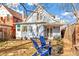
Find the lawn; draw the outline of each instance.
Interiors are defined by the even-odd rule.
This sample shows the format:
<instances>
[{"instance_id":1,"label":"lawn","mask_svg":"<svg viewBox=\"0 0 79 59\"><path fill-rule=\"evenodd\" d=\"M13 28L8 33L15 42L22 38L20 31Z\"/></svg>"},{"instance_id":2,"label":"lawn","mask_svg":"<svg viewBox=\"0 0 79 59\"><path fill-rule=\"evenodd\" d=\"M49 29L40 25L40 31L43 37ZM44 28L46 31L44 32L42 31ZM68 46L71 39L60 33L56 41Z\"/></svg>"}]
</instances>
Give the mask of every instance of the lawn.
<instances>
[{"instance_id":1,"label":"lawn","mask_svg":"<svg viewBox=\"0 0 79 59\"><path fill-rule=\"evenodd\" d=\"M8 41L1 41L0 44L0 56L31 56L36 50L33 45L32 41L30 40L10 40ZM58 44L61 44L63 43L61 42L58 43L56 40L52 40L54 41L51 41L51 46L53 47L53 51L54 50L52 54L54 53L55 56L57 54L58 56L57 52L54 51L57 51L57 48L56 48ZM35 40L38 42L39 46L40 44L39 40Z\"/></svg>"},{"instance_id":2,"label":"lawn","mask_svg":"<svg viewBox=\"0 0 79 59\"><path fill-rule=\"evenodd\" d=\"M34 47L33 46L32 42L29 40L16 40L12 41L8 41L0 42L0 56L30 56L36 51Z\"/></svg>"}]
</instances>

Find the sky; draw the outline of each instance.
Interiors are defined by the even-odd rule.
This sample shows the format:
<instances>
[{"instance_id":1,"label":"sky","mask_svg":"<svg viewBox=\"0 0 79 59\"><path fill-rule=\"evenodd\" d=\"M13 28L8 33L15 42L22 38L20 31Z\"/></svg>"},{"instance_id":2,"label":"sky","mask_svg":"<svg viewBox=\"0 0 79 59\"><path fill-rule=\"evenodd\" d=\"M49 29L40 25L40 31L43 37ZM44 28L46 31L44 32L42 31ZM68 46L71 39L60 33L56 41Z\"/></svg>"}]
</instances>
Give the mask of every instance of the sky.
<instances>
[{"instance_id":1,"label":"sky","mask_svg":"<svg viewBox=\"0 0 79 59\"><path fill-rule=\"evenodd\" d=\"M73 9L72 4L68 3L40 3L45 9L47 12L53 15L54 15L62 20L63 20L67 23L71 23L72 24L76 22L76 18L73 14ZM22 11L23 10L24 10L23 6L18 3L17 4L15 3L11 4L8 4L6 5L13 9L21 13ZM33 10L37 7L33 5L35 4L34 3L26 3L24 4L27 10ZM78 11L79 9L79 4L77 3L78 4L74 4L75 7ZM29 15L30 15L31 12L27 11L26 14Z\"/></svg>"}]
</instances>

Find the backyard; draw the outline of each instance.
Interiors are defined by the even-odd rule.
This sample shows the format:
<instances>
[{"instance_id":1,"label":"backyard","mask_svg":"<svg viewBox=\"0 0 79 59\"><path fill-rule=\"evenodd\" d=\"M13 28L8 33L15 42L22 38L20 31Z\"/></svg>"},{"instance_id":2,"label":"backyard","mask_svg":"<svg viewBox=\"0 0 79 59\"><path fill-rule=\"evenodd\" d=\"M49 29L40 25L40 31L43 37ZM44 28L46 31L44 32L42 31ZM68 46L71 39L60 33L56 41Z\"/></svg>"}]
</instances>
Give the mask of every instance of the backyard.
<instances>
[{"instance_id":1,"label":"backyard","mask_svg":"<svg viewBox=\"0 0 79 59\"><path fill-rule=\"evenodd\" d=\"M35 49L33 44L31 40L9 40L7 41L1 41L0 44L0 56L31 56L34 52L35 54L36 49ZM57 47L56 49L57 44L62 44L62 42L59 42L59 43L55 40L51 41L52 43L51 44L54 50L52 54L55 55L60 55L58 54L57 53ZM38 43L40 46L40 41L38 40L36 40Z\"/></svg>"},{"instance_id":2,"label":"backyard","mask_svg":"<svg viewBox=\"0 0 79 59\"><path fill-rule=\"evenodd\" d=\"M6 41L0 42L0 56L27 56L25 55L29 56L32 55L35 51L35 47L34 49L32 42L29 40L12 40L10 41Z\"/></svg>"}]
</instances>

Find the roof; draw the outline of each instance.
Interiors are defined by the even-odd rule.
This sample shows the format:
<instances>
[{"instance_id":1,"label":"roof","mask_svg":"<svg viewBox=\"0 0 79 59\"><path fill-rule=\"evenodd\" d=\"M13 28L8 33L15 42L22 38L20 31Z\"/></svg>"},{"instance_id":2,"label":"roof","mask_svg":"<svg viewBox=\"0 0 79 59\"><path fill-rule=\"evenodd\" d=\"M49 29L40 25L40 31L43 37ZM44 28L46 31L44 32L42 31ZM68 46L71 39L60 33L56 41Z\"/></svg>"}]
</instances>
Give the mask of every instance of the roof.
<instances>
[{"instance_id":1,"label":"roof","mask_svg":"<svg viewBox=\"0 0 79 59\"><path fill-rule=\"evenodd\" d=\"M29 24L27 25L32 24L46 24L46 22L28 22L30 23L26 22L19 22L15 23L16 25L19 24Z\"/></svg>"},{"instance_id":2,"label":"roof","mask_svg":"<svg viewBox=\"0 0 79 59\"><path fill-rule=\"evenodd\" d=\"M25 25L23 24L28 25L38 24L42 24L46 26L63 26L65 24L60 24L56 23L58 24L52 24L54 23L50 24L46 22L28 22L30 23L26 22L18 22L16 23L15 24L15 25L19 25L17 24L23 25L21 24Z\"/></svg>"},{"instance_id":3,"label":"roof","mask_svg":"<svg viewBox=\"0 0 79 59\"><path fill-rule=\"evenodd\" d=\"M48 13L47 16L51 18L55 18L55 16L47 12L47 11L42 5L38 5L40 6L36 6L38 7L32 12L31 13L27 18L25 21L28 21L31 16L33 16L34 13L39 13L38 10L40 9L44 10ZM58 20L51 19L54 20L52 21L59 22Z\"/></svg>"},{"instance_id":4,"label":"roof","mask_svg":"<svg viewBox=\"0 0 79 59\"><path fill-rule=\"evenodd\" d=\"M6 6L4 5L3 5L14 17L20 19L22 19L22 15L19 13Z\"/></svg>"}]
</instances>

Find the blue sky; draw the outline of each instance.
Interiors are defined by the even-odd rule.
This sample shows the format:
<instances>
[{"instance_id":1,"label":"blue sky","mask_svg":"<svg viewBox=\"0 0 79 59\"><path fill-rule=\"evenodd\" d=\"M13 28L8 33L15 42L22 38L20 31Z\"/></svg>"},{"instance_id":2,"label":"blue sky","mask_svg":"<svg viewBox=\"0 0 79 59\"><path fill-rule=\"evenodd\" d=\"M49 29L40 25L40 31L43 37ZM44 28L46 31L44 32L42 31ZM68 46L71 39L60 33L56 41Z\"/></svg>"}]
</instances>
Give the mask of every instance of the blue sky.
<instances>
[{"instance_id":1,"label":"blue sky","mask_svg":"<svg viewBox=\"0 0 79 59\"><path fill-rule=\"evenodd\" d=\"M41 4L49 14L50 12L51 14L56 16L63 20L68 22L69 23L75 23L76 22L76 18L73 14L73 11L72 4L68 3L64 4L66 3L41 3ZM25 6L27 10L34 10L36 8L33 4L29 3L26 3ZM23 9L23 8L19 3L17 7L13 6L10 8L14 8L16 10L22 11ZM78 3L73 5L75 6L78 11L79 9L79 4ZM26 13L29 15L31 12L27 11Z\"/></svg>"}]
</instances>

